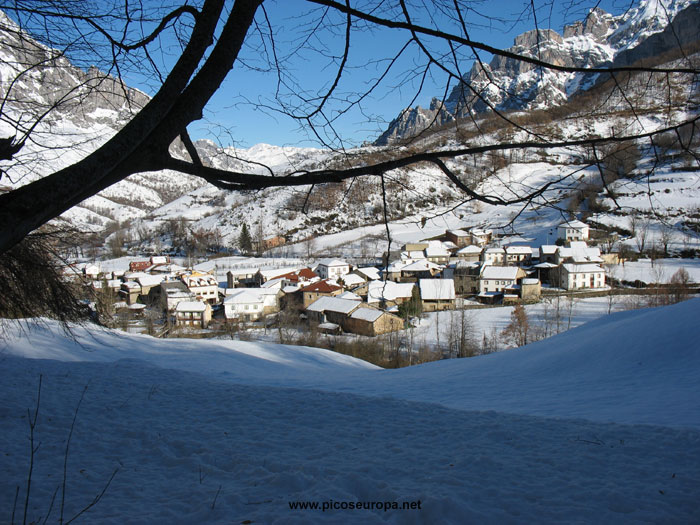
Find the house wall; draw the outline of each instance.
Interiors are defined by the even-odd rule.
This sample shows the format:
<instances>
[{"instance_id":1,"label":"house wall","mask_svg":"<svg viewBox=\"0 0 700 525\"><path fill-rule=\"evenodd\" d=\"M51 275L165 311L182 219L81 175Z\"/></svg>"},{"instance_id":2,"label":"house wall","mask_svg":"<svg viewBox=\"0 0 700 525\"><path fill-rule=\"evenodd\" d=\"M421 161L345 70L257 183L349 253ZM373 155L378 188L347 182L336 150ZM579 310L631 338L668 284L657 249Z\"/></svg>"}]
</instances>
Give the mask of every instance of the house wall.
<instances>
[{"instance_id":1,"label":"house wall","mask_svg":"<svg viewBox=\"0 0 700 525\"><path fill-rule=\"evenodd\" d=\"M541 286L538 282L538 284L521 284L521 299L524 301L539 301L541 294Z\"/></svg>"},{"instance_id":2,"label":"house wall","mask_svg":"<svg viewBox=\"0 0 700 525\"><path fill-rule=\"evenodd\" d=\"M603 288L605 285L605 276L604 272L569 272L563 269L563 287L568 290L572 290L598 288Z\"/></svg>"},{"instance_id":3,"label":"house wall","mask_svg":"<svg viewBox=\"0 0 700 525\"><path fill-rule=\"evenodd\" d=\"M455 292L460 295L470 295L479 293L479 275L473 275L463 274L455 272L454 276L453 276L455 288Z\"/></svg>"},{"instance_id":4,"label":"house wall","mask_svg":"<svg viewBox=\"0 0 700 525\"><path fill-rule=\"evenodd\" d=\"M333 279L349 273L350 270L349 265L337 266L333 266L329 267L324 265L319 265L317 269L318 275L323 279Z\"/></svg>"},{"instance_id":5,"label":"house wall","mask_svg":"<svg viewBox=\"0 0 700 525\"><path fill-rule=\"evenodd\" d=\"M469 262L475 262L480 260L480 253L466 253L462 254L457 254L458 259L461 260Z\"/></svg>"},{"instance_id":6,"label":"house wall","mask_svg":"<svg viewBox=\"0 0 700 525\"><path fill-rule=\"evenodd\" d=\"M343 292L339 289L338 291L329 293L313 292L303 292L303 308L305 309L311 304L319 298L325 296L336 296Z\"/></svg>"},{"instance_id":7,"label":"house wall","mask_svg":"<svg viewBox=\"0 0 700 525\"><path fill-rule=\"evenodd\" d=\"M455 304L454 300L437 301L431 300L422 300L423 311L427 312L447 310L451 310L455 308Z\"/></svg>"},{"instance_id":8,"label":"house wall","mask_svg":"<svg viewBox=\"0 0 700 525\"><path fill-rule=\"evenodd\" d=\"M342 326L344 331L347 332L371 337L403 329L403 320L397 316L387 313L385 313L373 322L360 319L354 319L347 316Z\"/></svg>"},{"instance_id":9,"label":"house wall","mask_svg":"<svg viewBox=\"0 0 700 525\"><path fill-rule=\"evenodd\" d=\"M506 288L514 285L516 280L508 279L480 279L480 292L502 292Z\"/></svg>"}]
</instances>

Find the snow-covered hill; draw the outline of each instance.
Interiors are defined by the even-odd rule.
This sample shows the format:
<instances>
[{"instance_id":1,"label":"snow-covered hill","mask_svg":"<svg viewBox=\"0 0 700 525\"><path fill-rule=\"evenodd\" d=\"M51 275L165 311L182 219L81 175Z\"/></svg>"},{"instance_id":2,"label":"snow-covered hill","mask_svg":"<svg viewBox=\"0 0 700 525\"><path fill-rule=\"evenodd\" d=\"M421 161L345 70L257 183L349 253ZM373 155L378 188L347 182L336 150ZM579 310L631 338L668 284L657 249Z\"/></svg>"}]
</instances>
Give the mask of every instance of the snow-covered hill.
<instances>
[{"instance_id":1,"label":"snow-covered hill","mask_svg":"<svg viewBox=\"0 0 700 525\"><path fill-rule=\"evenodd\" d=\"M235 341L161 340L75 327L73 340L50 321L21 331L11 328L2 353L2 416L0 501L9 520L17 486L16 516L22 517L29 465L29 420L34 417L40 375L41 396L34 436L36 446L27 519L58 519L59 505L50 506L52 494L63 492L63 462L72 418L77 415L67 458L65 520L90 503L117 470L100 501L83 516L85 522L174 522L355 523L573 522L697 522L700 491L700 387L696 379L700 352L694 329L700 308L699 299L674 306L616 314L527 347L470 359L444 361L398 370L384 370L325 350ZM289 501L331 502L420 501L420 510L290 510Z\"/></svg>"}]
</instances>

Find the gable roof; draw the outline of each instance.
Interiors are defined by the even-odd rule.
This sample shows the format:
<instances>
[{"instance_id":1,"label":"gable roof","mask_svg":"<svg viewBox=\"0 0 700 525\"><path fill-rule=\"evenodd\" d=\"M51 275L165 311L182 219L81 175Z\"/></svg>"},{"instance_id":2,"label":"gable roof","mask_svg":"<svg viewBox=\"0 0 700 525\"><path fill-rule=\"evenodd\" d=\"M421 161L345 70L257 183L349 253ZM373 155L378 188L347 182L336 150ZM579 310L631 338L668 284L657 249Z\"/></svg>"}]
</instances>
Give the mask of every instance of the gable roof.
<instances>
[{"instance_id":1,"label":"gable roof","mask_svg":"<svg viewBox=\"0 0 700 525\"><path fill-rule=\"evenodd\" d=\"M386 312L373 308L365 308L357 308L350 316L351 318L370 322L374 322L382 316Z\"/></svg>"},{"instance_id":2,"label":"gable roof","mask_svg":"<svg viewBox=\"0 0 700 525\"><path fill-rule=\"evenodd\" d=\"M509 246L504 249L507 254L517 254L532 255L532 248L529 246L525 246L520 245L516 246Z\"/></svg>"},{"instance_id":3,"label":"gable roof","mask_svg":"<svg viewBox=\"0 0 700 525\"><path fill-rule=\"evenodd\" d=\"M380 280L380 270L375 267L364 267L362 268L357 268L356 271L364 275L368 278L372 280Z\"/></svg>"},{"instance_id":4,"label":"gable roof","mask_svg":"<svg viewBox=\"0 0 700 525\"><path fill-rule=\"evenodd\" d=\"M517 279L518 274L521 269L517 267L513 266L506 267L504 266L485 266L482 271L481 278L484 279L515 280Z\"/></svg>"},{"instance_id":5,"label":"gable roof","mask_svg":"<svg viewBox=\"0 0 700 525\"><path fill-rule=\"evenodd\" d=\"M393 281L371 281L368 286L367 303L378 302L383 299L384 300L393 301L399 298L411 298L415 284L413 283L397 283Z\"/></svg>"},{"instance_id":6,"label":"gable roof","mask_svg":"<svg viewBox=\"0 0 700 525\"><path fill-rule=\"evenodd\" d=\"M480 254L483 248L475 245L469 245L457 251L457 254Z\"/></svg>"},{"instance_id":7,"label":"gable roof","mask_svg":"<svg viewBox=\"0 0 700 525\"><path fill-rule=\"evenodd\" d=\"M331 293L342 289L341 287L330 283L326 280L315 282L307 285L300 289L303 292Z\"/></svg>"},{"instance_id":8,"label":"gable roof","mask_svg":"<svg viewBox=\"0 0 700 525\"><path fill-rule=\"evenodd\" d=\"M579 220L573 220L571 221L566 221L562 223L557 227L562 228L573 228L577 229L588 228L589 226L585 223Z\"/></svg>"},{"instance_id":9,"label":"gable roof","mask_svg":"<svg viewBox=\"0 0 700 525\"><path fill-rule=\"evenodd\" d=\"M584 264L566 263L561 266L569 273L585 273L600 272L604 272L604 269L600 266L595 264L587 263L589 264Z\"/></svg>"},{"instance_id":10,"label":"gable roof","mask_svg":"<svg viewBox=\"0 0 700 525\"><path fill-rule=\"evenodd\" d=\"M343 299L336 297L320 297L308 306L306 310L313 312L323 312L330 311L332 312L348 314L358 307L360 303L358 301L349 299Z\"/></svg>"},{"instance_id":11,"label":"gable roof","mask_svg":"<svg viewBox=\"0 0 700 525\"><path fill-rule=\"evenodd\" d=\"M346 286L353 286L363 284L367 281L357 274L349 273L351 274L346 274L339 278Z\"/></svg>"},{"instance_id":12,"label":"gable roof","mask_svg":"<svg viewBox=\"0 0 700 525\"><path fill-rule=\"evenodd\" d=\"M452 300L456 297L453 279L419 279L419 285L422 300Z\"/></svg>"},{"instance_id":13,"label":"gable roof","mask_svg":"<svg viewBox=\"0 0 700 525\"><path fill-rule=\"evenodd\" d=\"M233 304L252 304L263 303L264 299L263 295L260 291L260 289L239 288L225 298L224 303Z\"/></svg>"},{"instance_id":14,"label":"gable roof","mask_svg":"<svg viewBox=\"0 0 700 525\"><path fill-rule=\"evenodd\" d=\"M336 266L347 266L350 264L345 261L339 259L327 258L323 259L318 262L317 266L321 266L322 265L327 267Z\"/></svg>"},{"instance_id":15,"label":"gable roof","mask_svg":"<svg viewBox=\"0 0 700 525\"><path fill-rule=\"evenodd\" d=\"M200 301L180 301L176 306L176 311L181 312L185 311L190 312L204 312L206 309L206 304Z\"/></svg>"}]
</instances>

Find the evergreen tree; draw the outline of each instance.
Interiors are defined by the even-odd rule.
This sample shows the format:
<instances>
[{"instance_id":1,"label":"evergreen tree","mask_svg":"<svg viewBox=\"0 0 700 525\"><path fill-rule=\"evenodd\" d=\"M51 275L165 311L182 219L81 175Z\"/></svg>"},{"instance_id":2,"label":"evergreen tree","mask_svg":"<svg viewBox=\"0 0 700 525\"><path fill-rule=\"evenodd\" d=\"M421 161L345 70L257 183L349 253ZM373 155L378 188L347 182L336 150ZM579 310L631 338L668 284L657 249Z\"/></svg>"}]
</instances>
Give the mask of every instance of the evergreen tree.
<instances>
[{"instance_id":1,"label":"evergreen tree","mask_svg":"<svg viewBox=\"0 0 700 525\"><path fill-rule=\"evenodd\" d=\"M246 223L243 223L241 229L238 241L239 247L244 254L249 254L252 250L252 239L250 234Z\"/></svg>"}]
</instances>

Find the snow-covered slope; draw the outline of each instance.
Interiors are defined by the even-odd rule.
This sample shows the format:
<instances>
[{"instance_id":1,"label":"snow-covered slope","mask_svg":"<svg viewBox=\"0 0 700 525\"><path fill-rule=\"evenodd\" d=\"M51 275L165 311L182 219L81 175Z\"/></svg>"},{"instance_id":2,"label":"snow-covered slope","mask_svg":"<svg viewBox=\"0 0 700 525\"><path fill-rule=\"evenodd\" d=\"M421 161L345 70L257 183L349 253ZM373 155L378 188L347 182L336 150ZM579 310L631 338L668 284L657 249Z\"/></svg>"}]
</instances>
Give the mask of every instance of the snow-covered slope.
<instances>
[{"instance_id":1,"label":"snow-covered slope","mask_svg":"<svg viewBox=\"0 0 700 525\"><path fill-rule=\"evenodd\" d=\"M535 345L482 357L447 361L397 370L381 370L362 362L322 350L232 341L159 340L75 327L73 341L50 322L19 332L11 328L1 358L2 419L0 501L8 520L18 486L17 514L22 519L29 460L28 417L33 418L41 375L41 396L34 438L39 447L34 458L28 519L38 520L48 513L53 492L61 494L66 440L83 391L67 458L65 520L77 513L98 495L116 469L116 474L101 500L83 516L85 522L180 522L349 523L580 522L696 522L700 489L700 387L696 377L700 362L700 347L693 329L700 310L700 299L669 307L616 314ZM420 501L420 510L290 510L289 501L339 501ZM58 519L59 505L54 505L50 520Z\"/></svg>"}]
</instances>

